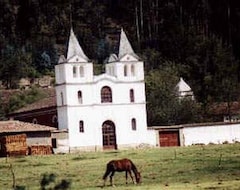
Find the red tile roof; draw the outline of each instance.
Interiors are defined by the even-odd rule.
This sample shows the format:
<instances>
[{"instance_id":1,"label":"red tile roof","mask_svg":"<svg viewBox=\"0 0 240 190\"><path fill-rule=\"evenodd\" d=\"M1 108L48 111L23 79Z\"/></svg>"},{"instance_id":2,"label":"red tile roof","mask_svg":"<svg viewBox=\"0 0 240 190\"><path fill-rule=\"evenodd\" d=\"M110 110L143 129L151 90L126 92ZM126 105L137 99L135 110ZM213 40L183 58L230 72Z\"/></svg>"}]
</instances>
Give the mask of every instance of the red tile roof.
<instances>
[{"instance_id":1,"label":"red tile roof","mask_svg":"<svg viewBox=\"0 0 240 190\"><path fill-rule=\"evenodd\" d=\"M10 120L8 121L0 121L0 133L4 133L19 132L28 132L45 131L53 131L57 129L55 128L43 125L36 124L24 122L14 120Z\"/></svg>"}]
</instances>

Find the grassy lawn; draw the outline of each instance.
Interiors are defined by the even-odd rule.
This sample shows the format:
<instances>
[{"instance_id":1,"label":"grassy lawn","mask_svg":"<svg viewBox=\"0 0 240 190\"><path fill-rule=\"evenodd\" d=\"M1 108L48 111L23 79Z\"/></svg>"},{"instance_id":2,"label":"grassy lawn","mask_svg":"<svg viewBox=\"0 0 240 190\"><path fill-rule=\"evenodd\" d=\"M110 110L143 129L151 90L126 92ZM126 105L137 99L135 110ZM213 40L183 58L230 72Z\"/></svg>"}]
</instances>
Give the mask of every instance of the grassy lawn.
<instances>
[{"instance_id":1,"label":"grassy lawn","mask_svg":"<svg viewBox=\"0 0 240 190\"><path fill-rule=\"evenodd\" d=\"M77 190L82 189L101 189L102 183L102 177L105 171L106 164L109 160L122 158L126 157L131 159L136 165L141 172L142 176L142 184L138 185L134 185L130 183L126 186L124 173L116 173L114 177L115 189L137 190L144 189L154 190L161 189L226 189L240 189L240 144L228 144L224 145L213 145L203 146L181 147L146 149L138 149L121 151L97 152L59 155L41 156L31 156L15 158L0 158L0 170L1 174L0 183L0 189L12 189L13 176L9 167L11 163L15 179L16 185L24 186L30 190L40 189L40 181L44 173L48 174L53 173L57 176L56 181L60 181L64 179L71 181L71 189ZM114 189L106 185L105 189ZM110 183L108 179L107 185Z\"/></svg>"}]
</instances>

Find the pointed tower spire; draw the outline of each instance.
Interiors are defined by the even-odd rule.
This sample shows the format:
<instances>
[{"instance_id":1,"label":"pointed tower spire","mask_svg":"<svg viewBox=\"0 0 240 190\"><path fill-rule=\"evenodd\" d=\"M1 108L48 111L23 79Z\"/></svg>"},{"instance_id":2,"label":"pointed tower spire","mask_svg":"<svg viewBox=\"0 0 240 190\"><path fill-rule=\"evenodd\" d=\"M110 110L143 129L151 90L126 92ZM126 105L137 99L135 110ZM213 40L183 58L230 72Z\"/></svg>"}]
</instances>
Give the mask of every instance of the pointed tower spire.
<instances>
[{"instance_id":1,"label":"pointed tower spire","mask_svg":"<svg viewBox=\"0 0 240 190\"><path fill-rule=\"evenodd\" d=\"M183 92L190 91L191 91L191 89L189 85L184 81L182 77L180 77L180 80L176 86L177 87L179 91L185 91Z\"/></svg>"},{"instance_id":2,"label":"pointed tower spire","mask_svg":"<svg viewBox=\"0 0 240 190\"><path fill-rule=\"evenodd\" d=\"M120 42L119 49L119 53L118 55L119 59L125 55L128 54L132 55L137 58L139 57L134 53L134 52L130 43L124 31L123 32L123 28L121 28Z\"/></svg>"},{"instance_id":3,"label":"pointed tower spire","mask_svg":"<svg viewBox=\"0 0 240 190\"><path fill-rule=\"evenodd\" d=\"M69 59L74 56L77 55L86 60L86 61L90 60L88 58L83 51L74 33L72 28L71 28L69 40L68 46L67 59Z\"/></svg>"}]
</instances>

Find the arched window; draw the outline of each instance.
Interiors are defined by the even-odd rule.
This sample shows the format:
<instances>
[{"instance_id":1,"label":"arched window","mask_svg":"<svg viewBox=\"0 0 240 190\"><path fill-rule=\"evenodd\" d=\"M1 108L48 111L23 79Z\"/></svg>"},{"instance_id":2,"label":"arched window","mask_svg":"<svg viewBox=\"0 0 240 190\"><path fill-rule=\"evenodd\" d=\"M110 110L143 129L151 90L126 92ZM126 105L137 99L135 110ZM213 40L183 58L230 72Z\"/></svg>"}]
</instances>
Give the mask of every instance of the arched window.
<instances>
[{"instance_id":1,"label":"arched window","mask_svg":"<svg viewBox=\"0 0 240 190\"><path fill-rule=\"evenodd\" d=\"M80 77L84 77L84 67L82 66L81 65L79 69L80 75Z\"/></svg>"},{"instance_id":2,"label":"arched window","mask_svg":"<svg viewBox=\"0 0 240 190\"><path fill-rule=\"evenodd\" d=\"M52 120L53 126L57 128L58 126L58 120L56 115L53 115Z\"/></svg>"},{"instance_id":3,"label":"arched window","mask_svg":"<svg viewBox=\"0 0 240 190\"><path fill-rule=\"evenodd\" d=\"M106 86L104 86L101 90L101 102L103 103L108 102L112 102L112 92L110 87Z\"/></svg>"},{"instance_id":4,"label":"arched window","mask_svg":"<svg viewBox=\"0 0 240 190\"><path fill-rule=\"evenodd\" d=\"M79 104L82 104L82 92L80 91L78 91L78 100Z\"/></svg>"},{"instance_id":5,"label":"arched window","mask_svg":"<svg viewBox=\"0 0 240 190\"><path fill-rule=\"evenodd\" d=\"M134 94L134 90L132 89L130 89L130 95L129 93L130 97L130 102L134 102L135 100Z\"/></svg>"},{"instance_id":6,"label":"arched window","mask_svg":"<svg viewBox=\"0 0 240 190\"><path fill-rule=\"evenodd\" d=\"M135 76L135 66L133 65L131 65L131 75L134 76Z\"/></svg>"},{"instance_id":7,"label":"arched window","mask_svg":"<svg viewBox=\"0 0 240 190\"><path fill-rule=\"evenodd\" d=\"M73 66L73 76L74 78L77 77L77 70L76 66Z\"/></svg>"},{"instance_id":8,"label":"arched window","mask_svg":"<svg viewBox=\"0 0 240 190\"><path fill-rule=\"evenodd\" d=\"M124 76L127 76L127 65L124 65Z\"/></svg>"},{"instance_id":9,"label":"arched window","mask_svg":"<svg viewBox=\"0 0 240 190\"><path fill-rule=\"evenodd\" d=\"M136 131L136 119L134 118L131 120L132 130Z\"/></svg>"},{"instance_id":10,"label":"arched window","mask_svg":"<svg viewBox=\"0 0 240 190\"><path fill-rule=\"evenodd\" d=\"M32 123L37 124L38 122L36 118L35 117L32 121Z\"/></svg>"},{"instance_id":11,"label":"arched window","mask_svg":"<svg viewBox=\"0 0 240 190\"><path fill-rule=\"evenodd\" d=\"M79 131L80 133L84 133L84 123L81 119L79 122Z\"/></svg>"},{"instance_id":12,"label":"arched window","mask_svg":"<svg viewBox=\"0 0 240 190\"><path fill-rule=\"evenodd\" d=\"M114 67L110 67L110 74L113 75L114 75Z\"/></svg>"},{"instance_id":13,"label":"arched window","mask_svg":"<svg viewBox=\"0 0 240 190\"><path fill-rule=\"evenodd\" d=\"M61 105L64 105L64 101L63 92L60 93L61 101Z\"/></svg>"}]
</instances>

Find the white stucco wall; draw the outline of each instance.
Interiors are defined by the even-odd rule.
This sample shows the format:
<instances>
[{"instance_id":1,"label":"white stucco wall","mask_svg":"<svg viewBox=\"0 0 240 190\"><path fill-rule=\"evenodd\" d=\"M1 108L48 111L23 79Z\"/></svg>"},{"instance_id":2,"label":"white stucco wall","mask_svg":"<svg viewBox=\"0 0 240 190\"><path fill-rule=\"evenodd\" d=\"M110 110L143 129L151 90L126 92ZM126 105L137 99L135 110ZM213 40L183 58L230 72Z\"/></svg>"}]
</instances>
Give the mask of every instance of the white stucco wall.
<instances>
[{"instance_id":1,"label":"white stucco wall","mask_svg":"<svg viewBox=\"0 0 240 190\"><path fill-rule=\"evenodd\" d=\"M124 107L116 105L116 106L111 105L107 105L103 106L99 105L101 106L86 107L79 110L76 108L70 108L69 121L69 135L72 137L68 140L71 147L80 146L92 146L96 145L98 146L102 146L102 126L103 122L109 120L114 122L116 129L116 137L118 145L124 144L141 143L147 143L144 135L146 134L146 120L140 116L143 114L141 110L143 105L135 106L134 107L130 105ZM131 118L135 118L137 122L137 131L132 131L131 126ZM79 120L84 120L84 133L79 133ZM133 113L135 114L128 114Z\"/></svg>"},{"instance_id":2,"label":"white stucco wall","mask_svg":"<svg viewBox=\"0 0 240 190\"><path fill-rule=\"evenodd\" d=\"M210 144L208 143L220 144L224 142L233 143L237 141L240 142L240 125L239 123L233 124L228 124L226 123L225 125L221 125L205 126L184 127L182 130L183 139L184 143L182 143L186 146L196 144Z\"/></svg>"}]
</instances>

